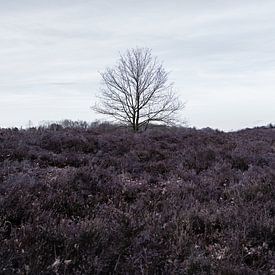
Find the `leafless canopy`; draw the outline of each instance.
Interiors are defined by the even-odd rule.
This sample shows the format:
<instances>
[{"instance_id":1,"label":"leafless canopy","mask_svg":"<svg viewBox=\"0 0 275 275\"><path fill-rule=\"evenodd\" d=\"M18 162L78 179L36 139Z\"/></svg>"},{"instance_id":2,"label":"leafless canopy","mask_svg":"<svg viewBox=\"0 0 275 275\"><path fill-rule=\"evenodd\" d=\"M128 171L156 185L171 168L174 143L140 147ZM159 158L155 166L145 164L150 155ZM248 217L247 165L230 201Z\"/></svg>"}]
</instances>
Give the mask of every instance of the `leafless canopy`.
<instances>
[{"instance_id":1,"label":"leafless canopy","mask_svg":"<svg viewBox=\"0 0 275 275\"><path fill-rule=\"evenodd\" d=\"M100 91L99 101L99 105L95 104L92 108L99 113L108 115L112 117L117 121L129 124L135 132L141 129L146 129L150 122L170 124L175 122L178 111L182 109L183 105L173 91L172 84L168 84L168 74L164 69L157 59L152 57L150 49L144 48L136 48L127 51L124 55L120 55L120 58L116 66L112 68L108 68L101 74L103 82L103 86Z\"/></svg>"}]
</instances>

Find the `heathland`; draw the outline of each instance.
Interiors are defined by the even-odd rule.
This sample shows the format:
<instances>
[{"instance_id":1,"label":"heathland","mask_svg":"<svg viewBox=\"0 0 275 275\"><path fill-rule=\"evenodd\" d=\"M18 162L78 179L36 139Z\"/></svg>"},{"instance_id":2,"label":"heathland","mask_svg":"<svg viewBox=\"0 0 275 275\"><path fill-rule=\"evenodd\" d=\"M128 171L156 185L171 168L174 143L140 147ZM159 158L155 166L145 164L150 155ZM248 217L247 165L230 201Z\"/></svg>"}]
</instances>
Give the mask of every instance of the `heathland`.
<instances>
[{"instance_id":1,"label":"heathland","mask_svg":"<svg viewBox=\"0 0 275 275\"><path fill-rule=\"evenodd\" d=\"M125 128L106 124L81 125L73 122L69 127L55 124L50 126L26 129L0 129L0 266L1 274L217 274L275 274L275 129L271 126L226 133L218 130L206 129L199 130L181 127L153 127L142 133L134 133Z\"/></svg>"}]
</instances>

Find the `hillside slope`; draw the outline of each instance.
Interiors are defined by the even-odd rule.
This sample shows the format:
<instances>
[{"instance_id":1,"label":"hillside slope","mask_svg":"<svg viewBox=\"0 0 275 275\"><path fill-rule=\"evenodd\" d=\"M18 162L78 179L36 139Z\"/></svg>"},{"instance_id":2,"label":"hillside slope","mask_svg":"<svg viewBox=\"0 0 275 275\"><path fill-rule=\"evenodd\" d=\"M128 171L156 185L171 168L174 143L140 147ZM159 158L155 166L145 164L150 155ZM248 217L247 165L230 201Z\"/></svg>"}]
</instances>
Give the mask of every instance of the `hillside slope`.
<instances>
[{"instance_id":1,"label":"hillside slope","mask_svg":"<svg viewBox=\"0 0 275 275\"><path fill-rule=\"evenodd\" d=\"M218 274L275 274L275 130L266 128L250 129L237 132L225 133L209 129L199 130L184 128L155 128L139 134L134 134L124 129L106 125L100 125L93 128L64 128L60 126L25 130L0 129L0 269L3 274L84 274L128 273L139 274Z\"/></svg>"}]
</instances>

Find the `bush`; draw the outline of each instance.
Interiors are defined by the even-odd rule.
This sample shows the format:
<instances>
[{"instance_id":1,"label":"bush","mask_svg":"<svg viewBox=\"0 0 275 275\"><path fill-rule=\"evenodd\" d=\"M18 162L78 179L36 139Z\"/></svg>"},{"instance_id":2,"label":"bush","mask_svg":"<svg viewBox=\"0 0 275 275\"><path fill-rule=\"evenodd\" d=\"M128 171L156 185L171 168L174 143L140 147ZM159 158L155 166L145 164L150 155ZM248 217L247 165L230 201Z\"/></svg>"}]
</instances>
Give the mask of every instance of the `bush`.
<instances>
[{"instance_id":1,"label":"bush","mask_svg":"<svg viewBox=\"0 0 275 275\"><path fill-rule=\"evenodd\" d=\"M0 129L0 269L3 274L116 274L139 273L198 274L268 274L273 272L275 252L274 226L275 204L275 156L274 151L275 133L272 127L248 129L237 132L225 133L209 129L199 130L184 128L152 127L143 133L133 134L127 129L108 124L89 124L64 121L61 125L57 124L28 130Z\"/></svg>"}]
</instances>

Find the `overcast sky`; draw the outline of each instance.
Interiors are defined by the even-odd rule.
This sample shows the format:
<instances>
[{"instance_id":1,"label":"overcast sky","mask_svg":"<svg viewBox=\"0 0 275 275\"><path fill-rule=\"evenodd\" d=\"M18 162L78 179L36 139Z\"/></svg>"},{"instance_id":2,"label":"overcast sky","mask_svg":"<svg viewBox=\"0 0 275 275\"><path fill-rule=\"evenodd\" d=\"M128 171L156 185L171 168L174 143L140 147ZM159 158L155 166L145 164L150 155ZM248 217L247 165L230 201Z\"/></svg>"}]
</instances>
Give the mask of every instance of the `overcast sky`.
<instances>
[{"instance_id":1,"label":"overcast sky","mask_svg":"<svg viewBox=\"0 0 275 275\"><path fill-rule=\"evenodd\" d=\"M230 130L275 123L275 0L258 1L246 0L178 0L172 1L150 0L115 0L0 0L0 127L19 126L26 126L30 120L35 124L45 121L54 121L64 119L92 121L99 117L89 108L94 102L100 86L100 76L98 72L115 63L119 53L136 46L151 48L153 54L159 58L170 73L170 80L175 83L175 89L186 104L186 108L182 113L182 119L187 120L188 124L199 128L208 127Z\"/></svg>"}]
</instances>

